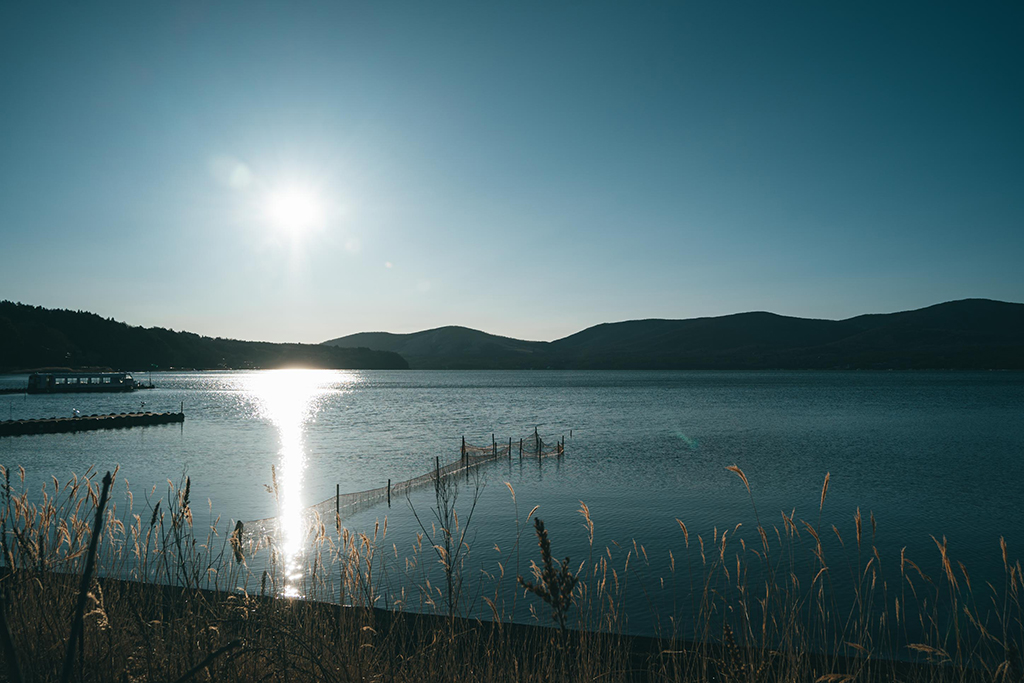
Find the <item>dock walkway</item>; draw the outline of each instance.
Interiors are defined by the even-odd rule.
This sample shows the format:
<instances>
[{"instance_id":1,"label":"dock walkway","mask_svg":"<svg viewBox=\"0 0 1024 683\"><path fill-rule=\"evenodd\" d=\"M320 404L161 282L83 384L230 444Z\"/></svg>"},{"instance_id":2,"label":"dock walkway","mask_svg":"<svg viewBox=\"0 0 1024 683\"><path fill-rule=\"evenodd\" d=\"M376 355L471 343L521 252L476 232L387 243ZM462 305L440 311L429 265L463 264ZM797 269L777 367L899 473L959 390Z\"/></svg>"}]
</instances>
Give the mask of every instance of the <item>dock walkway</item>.
<instances>
[{"instance_id":1,"label":"dock walkway","mask_svg":"<svg viewBox=\"0 0 1024 683\"><path fill-rule=\"evenodd\" d=\"M55 417L27 420L16 420L0 421L0 436L15 436L37 434L47 434L122 428L184 422L184 412L155 413L151 412L143 413L127 413L59 418Z\"/></svg>"}]
</instances>

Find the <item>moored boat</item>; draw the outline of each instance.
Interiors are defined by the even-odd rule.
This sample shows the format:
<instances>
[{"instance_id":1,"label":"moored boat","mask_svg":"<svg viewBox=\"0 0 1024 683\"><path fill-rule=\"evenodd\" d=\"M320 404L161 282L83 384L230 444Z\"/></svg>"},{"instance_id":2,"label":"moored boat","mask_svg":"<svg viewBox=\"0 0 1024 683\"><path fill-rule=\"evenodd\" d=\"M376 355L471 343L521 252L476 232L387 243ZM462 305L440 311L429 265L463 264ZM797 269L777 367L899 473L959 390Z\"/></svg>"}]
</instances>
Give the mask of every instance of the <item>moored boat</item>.
<instances>
[{"instance_id":1,"label":"moored boat","mask_svg":"<svg viewBox=\"0 0 1024 683\"><path fill-rule=\"evenodd\" d=\"M27 393L33 394L46 393L110 392L128 392L136 390L136 382L130 373L124 372L38 372L30 375L28 379Z\"/></svg>"}]
</instances>

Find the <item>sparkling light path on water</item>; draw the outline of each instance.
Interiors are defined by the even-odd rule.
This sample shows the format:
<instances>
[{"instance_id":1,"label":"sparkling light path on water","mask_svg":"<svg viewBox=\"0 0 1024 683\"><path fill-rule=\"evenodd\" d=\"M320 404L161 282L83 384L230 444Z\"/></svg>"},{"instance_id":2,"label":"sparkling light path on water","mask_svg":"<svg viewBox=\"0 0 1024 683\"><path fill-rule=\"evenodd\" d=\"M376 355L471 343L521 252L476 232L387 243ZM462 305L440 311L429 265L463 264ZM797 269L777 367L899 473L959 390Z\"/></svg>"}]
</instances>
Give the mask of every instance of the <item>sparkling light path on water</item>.
<instances>
[{"instance_id":1,"label":"sparkling light path on water","mask_svg":"<svg viewBox=\"0 0 1024 683\"><path fill-rule=\"evenodd\" d=\"M259 406L259 417L270 421L278 431L280 443L279 459L275 470L278 528L277 549L284 567L284 584L281 594L291 597L301 597L302 559L307 524L303 510L309 502L305 500L303 484L307 460L303 438L305 425L315 417L321 406L323 396L340 383L345 384L354 379L348 373L333 371L290 369L256 373L250 376L248 389Z\"/></svg>"}]
</instances>

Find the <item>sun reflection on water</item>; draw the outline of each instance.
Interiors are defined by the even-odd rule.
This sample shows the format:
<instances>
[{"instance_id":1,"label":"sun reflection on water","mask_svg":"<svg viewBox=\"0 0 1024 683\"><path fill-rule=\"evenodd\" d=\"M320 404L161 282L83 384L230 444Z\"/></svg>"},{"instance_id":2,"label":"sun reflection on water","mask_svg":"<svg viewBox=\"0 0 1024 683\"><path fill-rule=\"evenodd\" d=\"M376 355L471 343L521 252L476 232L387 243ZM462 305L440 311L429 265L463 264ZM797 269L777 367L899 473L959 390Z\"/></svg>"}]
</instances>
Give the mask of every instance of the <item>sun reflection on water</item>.
<instances>
[{"instance_id":1,"label":"sun reflection on water","mask_svg":"<svg viewBox=\"0 0 1024 683\"><path fill-rule=\"evenodd\" d=\"M277 547L284 570L284 583L282 594L291 597L300 597L302 580L302 555L308 524L305 513L306 502L303 490L303 479L307 460L303 439L304 427L319 411L323 396L333 387L351 378L347 373L337 371L289 369L262 371L251 374L248 389L258 402L260 416L269 421L277 428L280 440L279 457L275 467L278 502L277 529Z\"/></svg>"}]
</instances>

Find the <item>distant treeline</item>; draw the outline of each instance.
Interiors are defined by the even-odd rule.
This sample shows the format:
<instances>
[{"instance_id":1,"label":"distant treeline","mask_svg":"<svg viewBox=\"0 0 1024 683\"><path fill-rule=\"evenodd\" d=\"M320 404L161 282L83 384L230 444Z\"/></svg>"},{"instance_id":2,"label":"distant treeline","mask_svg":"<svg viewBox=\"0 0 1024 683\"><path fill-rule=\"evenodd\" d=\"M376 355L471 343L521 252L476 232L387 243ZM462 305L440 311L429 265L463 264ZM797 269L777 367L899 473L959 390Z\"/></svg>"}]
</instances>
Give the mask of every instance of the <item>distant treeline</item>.
<instances>
[{"instance_id":1,"label":"distant treeline","mask_svg":"<svg viewBox=\"0 0 1024 683\"><path fill-rule=\"evenodd\" d=\"M105 367L130 370L180 368L225 369L303 367L349 369L404 369L409 366L398 353L360 348L345 348L306 344L281 344L213 338L161 328L135 327L88 312L41 308L3 300L0 304L0 372L45 367Z\"/></svg>"},{"instance_id":2,"label":"distant treeline","mask_svg":"<svg viewBox=\"0 0 1024 683\"><path fill-rule=\"evenodd\" d=\"M788 317L766 312L753 312L717 317L676 320L653 319L601 324L552 342L524 341L461 327L447 327L407 334L361 333L325 342L329 345L361 346L400 353L414 369L705 369L728 370L799 369L1024 369L1024 304L970 298L899 313L865 315L838 321Z\"/></svg>"}]
</instances>

